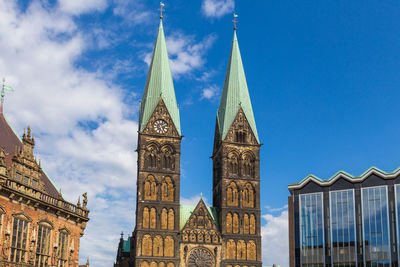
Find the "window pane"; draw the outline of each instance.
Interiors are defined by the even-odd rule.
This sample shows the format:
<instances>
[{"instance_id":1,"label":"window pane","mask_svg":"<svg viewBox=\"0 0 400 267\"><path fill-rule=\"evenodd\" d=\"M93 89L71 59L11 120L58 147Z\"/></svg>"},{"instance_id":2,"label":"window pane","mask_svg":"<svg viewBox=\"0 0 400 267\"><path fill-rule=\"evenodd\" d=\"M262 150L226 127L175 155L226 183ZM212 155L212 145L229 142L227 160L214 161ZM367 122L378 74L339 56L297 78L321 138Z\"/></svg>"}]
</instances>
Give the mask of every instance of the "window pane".
<instances>
[{"instance_id":1,"label":"window pane","mask_svg":"<svg viewBox=\"0 0 400 267\"><path fill-rule=\"evenodd\" d=\"M317 266L320 264L324 264L324 239L323 234L324 230L323 223L323 212L322 193L318 193L314 194L308 194L300 195L300 219L301 261L304 267L309 264L313 264L313 266Z\"/></svg>"},{"instance_id":2,"label":"window pane","mask_svg":"<svg viewBox=\"0 0 400 267\"><path fill-rule=\"evenodd\" d=\"M387 190L385 186L380 187L364 188L362 190L363 220L364 236L363 242L365 254L365 261L367 266L387 266L391 263L389 231L388 228L388 217L387 194Z\"/></svg>"},{"instance_id":3,"label":"window pane","mask_svg":"<svg viewBox=\"0 0 400 267\"><path fill-rule=\"evenodd\" d=\"M356 252L355 227L354 192L353 190L348 190L344 191L336 191L330 192L331 232L332 261L332 263L335 267L339 263L344 264L347 266L356 264Z\"/></svg>"}]
</instances>

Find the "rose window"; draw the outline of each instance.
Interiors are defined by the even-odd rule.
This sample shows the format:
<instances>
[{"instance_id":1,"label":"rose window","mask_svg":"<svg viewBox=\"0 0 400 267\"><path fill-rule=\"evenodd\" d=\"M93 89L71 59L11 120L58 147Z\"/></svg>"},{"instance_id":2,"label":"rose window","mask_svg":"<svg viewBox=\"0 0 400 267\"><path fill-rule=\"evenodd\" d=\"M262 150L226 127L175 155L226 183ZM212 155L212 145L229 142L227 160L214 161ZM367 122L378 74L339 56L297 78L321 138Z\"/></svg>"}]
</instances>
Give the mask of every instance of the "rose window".
<instances>
[{"instance_id":1,"label":"rose window","mask_svg":"<svg viewBox=\"0 0 400 267\"><path fill-rule=\"evenodd\" d=\"M204 248L196 248L191 251L188 261L188 266L191 267L213 267L214 265L213 254L208 250Z\"/></svg>"}]
</instances>

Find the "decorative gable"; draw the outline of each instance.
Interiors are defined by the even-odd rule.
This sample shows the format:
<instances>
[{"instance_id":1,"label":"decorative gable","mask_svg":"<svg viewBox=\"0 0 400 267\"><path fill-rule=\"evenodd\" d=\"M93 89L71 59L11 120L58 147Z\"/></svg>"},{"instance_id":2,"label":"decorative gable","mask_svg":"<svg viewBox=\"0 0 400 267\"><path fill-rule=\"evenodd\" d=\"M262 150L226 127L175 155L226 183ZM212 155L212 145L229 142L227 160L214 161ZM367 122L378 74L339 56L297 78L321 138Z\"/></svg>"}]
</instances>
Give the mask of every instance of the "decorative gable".
<instances>
[{"instance_id":1,"label":"decorative gable","mask_svg":"<svg viewBox=\"0 0 400 267\"><path fill-rule=\"evenodd\" d=\"M158 135L167 136L179 137L179 135L174 123L162 98L161 97L150 118L147 123L146 126L143 131L144 134ZM167 127L166 128L166 132L157 132L156 122L159 122L157 121L166 122Z\"/></svg>"},{"instance_id":2,"label":"decorative gable","mask_svg":"<svg viewBox=\"0 0 400 267\"><path fill-rule=\"evenodd\" d=\"M258 145L258 142L250 125L244 113L242 108L240 108L233 122L230 127L227 135L225 139L227 141L237 143Z\"/></svg>"},{"instance_id":3,"label":"decorative gable","mask_svg":"<svg viewBox=\"0 0 400 267\"><path fill-rule=\"evenodd\" d=\"M197 243L218 243L221 241L221 237L219 231L216 218L216 214L212 214L212 209L206 206L202 198L197 205L191 213L182 230L182 241L186 242Z\"/></svg>"}]
</instances>

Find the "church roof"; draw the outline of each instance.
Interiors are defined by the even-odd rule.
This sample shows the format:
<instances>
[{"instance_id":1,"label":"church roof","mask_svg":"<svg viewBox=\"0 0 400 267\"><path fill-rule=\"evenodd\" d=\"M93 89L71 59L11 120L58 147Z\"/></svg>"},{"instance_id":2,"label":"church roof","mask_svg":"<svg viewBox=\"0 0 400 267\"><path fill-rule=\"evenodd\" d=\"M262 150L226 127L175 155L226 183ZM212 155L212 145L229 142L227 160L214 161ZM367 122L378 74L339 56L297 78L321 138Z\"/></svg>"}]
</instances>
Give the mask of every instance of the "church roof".
<instances>
[{"instance_id":1,"label":"church roof","mask_svg":"<svg viewBox=\"0 0 400 267\"><path fill-rule=\"evenodd\" d=\"M141 102L139 120L139 131L143 131L145 128L154 110L159 102L160 98L162 98L166 106L178 133L181 135L179 110L177 104L173 82L170 67L168 55L162 21L161 19L160 23L157 38L154 49L146 83L142 100Z\"/></svg>"},{"instance_id":2,"label":"church roof","mask_svg":"<svg viewBox=\"0 0 400 267\"><path fill-rule=\"evenodd\" d=\"M7 166L11 166L12 160L14 156L16 148L17 146L18 148L22 147L22 142L14 131L9 124L5 117L3 113L0 112L0 147L4 148L6 155L6 162ZM50 179L42 169L41 178L45 186L45 191L50 195L54 197L61 197L59 193L55 187Z\"/></svg>"},{"instance_id":3,"label":"church roof","mask_svg":"<svg viewBox=\"0 0 400 267\"><path fill-rule=\"evenodd\" d=\"M222 140L224 140L240 108L242 108L244 113L256 139L260 144L250 98L245 74L237 38L236 31L235 29L232 45L229 62L227 70L220 104L217 115L217 119Z\"/></svg>"},{"instance_id":4,"label":"church roof","mask_svg":"<svg viewBox=\"0 0 400 267\"><path fill-rule=\"evenodd\" d=\"M131 239L130 235L127 240L123 240L122 252L130 252Z\"/></svg>"},{"instance_id":5,"label":"church roof","mask_svg":"<svg viewBox=\"0 0 400 267\"><path fill-rule=\"evenodd\" d=\"M184 229L183 228L197 206L198 205L180 205L180 229ZM208 211L210 214L215 224L219 227L218 221L217 212L215 207L212 207L206 206Z\"/></svg>"}]
</instances>

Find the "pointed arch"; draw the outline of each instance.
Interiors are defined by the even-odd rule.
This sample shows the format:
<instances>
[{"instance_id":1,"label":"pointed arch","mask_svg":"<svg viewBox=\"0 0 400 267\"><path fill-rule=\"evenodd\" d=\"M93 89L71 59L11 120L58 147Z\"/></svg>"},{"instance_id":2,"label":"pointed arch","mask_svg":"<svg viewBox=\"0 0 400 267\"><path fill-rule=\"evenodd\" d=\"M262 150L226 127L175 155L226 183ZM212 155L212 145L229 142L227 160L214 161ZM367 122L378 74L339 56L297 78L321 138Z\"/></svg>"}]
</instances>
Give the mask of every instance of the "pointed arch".
<instances>
[{"instance_id":1,"label":"pointed arch","mask_svg":"<svg viewBox=\"0 0 400 267\"><path fill-rule=\"evenodd\" d=\"M250 217L250 234L256 234L256 218L254 214L251 214Z\"/></svg>"},{"instance_id":2,"label":"pointed arch","mask_svg":"<svg viewBox=\"0 0 400 267\"><path fill-rule=\"evenodd\" d=\"M153 206L150 210L150 228L152 229L156 229L157 227L156 209Z\"/></svg>"},{"instance_id":3,"label":"pointed arch","mask_svg":"<svg viewBox=\"0 0 400 267\"><path fill-rule=\"evenodd\" d=\"M245 213L243 219L243 234L249 234L250 231L249 230L250 227L249 216L247 213Z\"/></svg>"},{"instance_id":4,"label":"pointed arch","mask_svg":"<svg viewBox=\"0 0 400 267\"><path fill-rule=\"evenodd\" d=\"M232 219L232 215L229 211L226 216L226 232L228 233L232 233L232 223L233 223Z\"/></svg>"},{"instance_id":5,"label":"pointed arch","mask_svg":"<svg viewBox=\"0 0 400 267\"><path fill-rule=\"evenodd\" d=\"M146 179L144 183L144 199L147 200L157 200L157 193L158 189L156 180L154 176L153 175L149 175Z\"/></svg>"},{"instance_id":6,"label":"pointed arch","mask_svg":"<svg viewBox=\"0 0 400 267\"><path fill-rule=\"evenodd\" d=\"M169 209L168 216L168 229L170 230L174 230L175 226L174 223L175 218L174 220L175 215L174 217L174 211L171 207L171 209Z\"/></svg>"},{"instance_id":7,"label":"pointed arch","mask_svg":"<svg viewBox=\"0 0 400 267\"><path fill-rule=\"evenodd\" d=\"M151 142L153 143L148 144L146 148L145 155L145 168L156 169L157 167L157 157L159 149L157 143Z\"/></svg>"},{"instance_id":8,"label":"pointed arch","mask_svg":"<svg viewBox=\"0 0 400 267\"><path fill-rule=\"evenodd\" d=\"M171 178L166 176L162 183L161 189L161 193L162 201L166 201L173 202L174 200L174 195L175 191L174 188L174 184Z\"/></svg>"},{"instance_id":9,"label":"pointed arch","mask_svg":"<svg viewBox=\"0 0 400 267\"><path fill-rule=\"evenodd\" d=\"M239 233L240 224L239 223L239 215L237 213L233 213L233 224L232 222L233 233Z\"/></svg>"},{"instance_id":10,"label":"pointed arch","mask_svg":"<svg viewBox=\"0 0 400 267\"><path fill-rule=\"evenodd\" d=\"M246 244L244 240L239 240L237 244L237 259L240 260L246 260Z\"/></svg>"},{"instance_id":11,"label":"pointed arch","mask_svg":"<svg viewBox=\"0 0 400 267\"><path fill-rule=\"evenodd\" d=\"M249 151L248 151L244 153L243 153L241 158L242 168L242 174L247 177L254 178L255 176L255 158L253 154Z\"/></svg>"},{"instance_id":12,"label":"pointed arch","mask_svg":"<svg viewBox=\"0 0 400 267\"><path fill-rule=\"evenodd\" d=\"M237 175L239 172L239 156L237 152L235 151L230 151L232 152L228 153L228 170L229 174L233 175Z\"/></svg>"},{"instance_id":13,"label":"pointed arch","mask_svg":"<svg viewBox=\"0 0 400 267\"><path fill-rule=\"evenodd\" d=\"M142 255L145 256L152 256L152 239L150 235L144 235L142 238Z\"/></svg>"},{"instance_id":14,"label":"pointed arch","mask_svg":"<svg viewBox=\"0 0 400 267\"><path fill-rule=\"evenodd\" d=\"M243 207L247 207L254 208L255 207L254 194L255 194L253 186L249 183L247 183L242 190L241 196L242 198L242 205Z\"/></svg>"},{"instance_id":15,"label":"pointed arch","mask_svg":"<svg viewBox=\"0 0 400 267\"><path fill-rule=\"evenodd\" d=\"M236 244L234 240L230 239L230 241L229 239L226 245L226 251L227 259L236 259Z\"/></svg>"},{"instance_id":16,"label":"pointed arch","mask_svg":"<svg viewBox=\"0 0 400 267\"><path fill-rule=\"evenodd\" d=\"M166 208L163 208L161 214L161 229L166 230L168 227L168 213Z\"/></svg>"},{"instance_id":17,"label":"pointed arch","mask_svg":"<svg viewBox=\"0 0 400 267\"><path fill-rule=\"evenodd\" d=\"M172 146L168 144L166 145L165 145L161 148L162 160L162 167L165 169L170 170L174 170L175 168L175 164L174 151L173 146Z\"/></svg>"},{"instance_id":18,"label":"pointed arch","mask_svg":"<svg viewBox=\"0 0 400 267\"><path fill-rule=\"evenodd\" d=\"M257 252L256 253L257 247L254 241L252 240L250 240L247 244L247 260L251 260L255 261L256 260L256 256Z\"/></svg>"},{"instance_id":19,"label":"pointed arch","mask_svg":"<svg viewBox=\"0 0 400 267\"><path fill-rule=\"evenodd\" d=\"M163 239L160 235L156 235L153 241L153 255L156 256L163 256Z\"/></svg>"},{"instance_id":20,"label":"pointed arch","mask_svg":"<svg viewBox=\"0 0 400 267\"><path fill-rule=\"evenodd\" d=\"M167 257L174 257L174 240L171 236L167 236L165 239L165 249L164 256Z\"/></svg>"},{"instance_id":21,"label":"pointed arch","mask_svg":"<svg viewBox=\"0 0 400 267\"><path fill-rule=\"evenodd\" d=\"M227 190L227 205L230 206L238 206L239 202L238 192L238 188L235 182L231 182L228 187Z\"/></svg>"},{"instance_id":22,"label":"pointed arch","mask_svg":"<svg viewBox=\"0 0 400 267\"><path fill-rule=\"evenodd\" d=\"M144 207L142 217L142 227L145 229L149 228L150 216L149 208L148 207Z\"/></svg>"}]
</instances>

